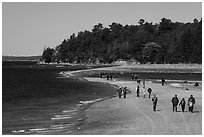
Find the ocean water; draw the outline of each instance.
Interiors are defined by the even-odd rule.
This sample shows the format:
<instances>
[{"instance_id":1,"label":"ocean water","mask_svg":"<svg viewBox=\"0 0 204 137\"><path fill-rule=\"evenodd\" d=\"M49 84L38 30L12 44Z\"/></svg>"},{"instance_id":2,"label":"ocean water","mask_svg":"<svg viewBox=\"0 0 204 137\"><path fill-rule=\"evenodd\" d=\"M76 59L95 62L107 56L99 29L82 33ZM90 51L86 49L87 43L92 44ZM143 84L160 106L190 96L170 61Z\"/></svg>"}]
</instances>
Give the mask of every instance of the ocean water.
<instances>
[{"instance_id":1,"label":"ocean water","mask_svg":"<svg viewBox=\"0 0 204 137\"><path fill-rule=\"evenodd\" d=\"M85 118L85 110L90 104L94 102L99 101L105 98L114 96L116 92L115 88L105 84L89 82L85 80L68 77L65 77L59 73L66 70L86 69L83 67L55 67L35 66L25 65L20 67L13 65L11 66L2 68L2 134L7 134L70 134L76 130L84 122Z\"/></svg>"}]
</instances>

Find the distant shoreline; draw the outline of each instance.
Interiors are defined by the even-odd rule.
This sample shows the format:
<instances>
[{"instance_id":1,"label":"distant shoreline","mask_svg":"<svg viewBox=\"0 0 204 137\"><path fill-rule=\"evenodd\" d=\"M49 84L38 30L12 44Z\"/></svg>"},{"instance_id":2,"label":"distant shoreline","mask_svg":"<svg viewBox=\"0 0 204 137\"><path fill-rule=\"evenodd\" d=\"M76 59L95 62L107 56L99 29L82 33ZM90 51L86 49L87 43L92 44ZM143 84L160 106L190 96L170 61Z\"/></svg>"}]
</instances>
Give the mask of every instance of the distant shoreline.
<instances>
[{"instance_id":1,"label":"distant shoreline","mask_svg":"<svg viewBox=\"0 0 204 137\"><path fill-rule=\"evenodd\" d=\"M6 60L2 59L2 65L4 66L8 66L5 64L10 64L13 62L19 63L21 62L25 62L30 63L28 62L36 63L31 65L33 65L46 67L46 66L50 67L50 66L54 67L58 67L77 66L85 66L92 71L92 70L97 71L101 70L106 71L113 71L132 72L153 72L172 73L172 72L179 73L202 73L202 64L139 64L135 62L125 61L117 61L113 63L109 64L96 64L78 63L47 63L39 62L39 60ZM23 65L24 66L27 64Z\"/></svg>"},{"instance_id":2,"label":"distant shoreline","mask_svg":"<svg viewBox=\"0 0 204 137\"><path fill-rule=\"evenodd\" d=\"M128 73L140 72L163 73L201 73L202 75L202 64L136 64L134 65L122 65L111 67L104 67L89 69L73 71L63 71L62 73L66 74L64 75L77 76L86 76L96 74L98 74L102 72L105 73L117 72Z\"/></svg>"}]
</instances>

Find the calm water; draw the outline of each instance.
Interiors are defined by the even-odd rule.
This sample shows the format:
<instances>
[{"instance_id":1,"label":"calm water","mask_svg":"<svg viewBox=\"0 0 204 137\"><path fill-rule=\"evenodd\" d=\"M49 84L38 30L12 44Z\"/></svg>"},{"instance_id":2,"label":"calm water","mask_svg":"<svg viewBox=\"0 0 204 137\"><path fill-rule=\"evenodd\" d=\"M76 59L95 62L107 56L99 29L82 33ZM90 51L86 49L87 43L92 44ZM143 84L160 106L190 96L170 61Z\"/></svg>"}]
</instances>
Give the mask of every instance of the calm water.
<instances>
[{"instance_id":1,"label":"calm water","mask_svg":"<svg viewBox=\"0 0 204 137\"><path fill-rule=\"evenodd\" d=\"M134 72L135 75L136 73L138 77L137 78L139 79L154 80L158 79L156 80L163 78L167 80L179 80L196 81L202 81L202 73L166 73L150 72ZM114 78L119 79L117 78L121 79L126 80L131 80L131 76L133 72L132 73L126 72L128 73L121 73L115 72L117 73L108 73L111 74ZM93 74L92 77L98 77L98 74Z\"/></svg>"},{"instance_id":2,"label":"calm water","mask_svg":"<svg viewBox=\"0 0 204 137\"><path fill-rule=\"evenodd\" d=\"M17 67L14 66L10 67L3 67L2 82L2 99L3 103L2 108L2 134L51 134L58 133L56 134L70 133L74 130L76 130L77 126L83 123L84 119L83 112L88 100L88 103L96 99L113 96L115 93L115 89L107 85L103 84L88 82L84 80L80 80L72 78L66 78L58 73L62 71L67 70L67 68L61 68L31 67ZM73 70L70 67L69 70Z\"/></svg>"}]
</instances>

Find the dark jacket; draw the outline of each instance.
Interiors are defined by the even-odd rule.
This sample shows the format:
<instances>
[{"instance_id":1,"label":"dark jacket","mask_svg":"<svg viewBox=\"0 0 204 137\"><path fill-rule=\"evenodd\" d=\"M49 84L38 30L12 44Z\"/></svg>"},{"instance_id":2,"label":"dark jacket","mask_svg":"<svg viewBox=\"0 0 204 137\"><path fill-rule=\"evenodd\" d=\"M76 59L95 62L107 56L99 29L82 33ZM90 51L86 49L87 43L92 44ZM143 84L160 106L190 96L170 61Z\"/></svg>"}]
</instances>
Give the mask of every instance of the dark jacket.
<instances>
[{"instance_id":1,"label":"dark jacket","mask_svg":"<svg viewBox=\"0 0 204 137\"><path fill-rule=\"evenodd\" d=\"M178 104L182 106L186 104L185 100L180 100L182 101Z\"/></svg>"},{"instance_id":2,"label":"dark jacket","mask_svg":"<svg viewBox=\"0 0 204 137\"><path fill-rule=\"evenodd\" d=\"M153 103L157 103L158 99L157 97L153 97L152 99Z\"/></svg>"},{"instance_id":3,"label":"dark jacket","mask_svg":"<svg viewBox=\"0 0 204 137\"><path fill-rule=\"evenodd\" d=\"M179 100L177 97L173 97L172 100L172 104L176 106L177 104L178 106Z\"/></svg>"},{"instance_id":4,"label":"dark jacket","mask_svg":"<svg viewBox=\"0 0 204 137\"><path fill-rule=\"evenodd\" d=\"M122 93L122 89L120 88L118 89L117 90L119 95L123 94Z\"/></svg>"},{"instance_id":5,"label":"dark jacket","mask_svg":"<svg viewBox=\"0 0 204 137\"><path fill-rule=\"evenodd\" d=\"M153 92L152 91L151 87L150 89L149 87L147 91L149 92L147 93L149 93Z\"/></svg>"},{"instance_id":6,"label":"dark jacket","mask_svg":"<svg viewBox=\"0 0 204 137\"><path fill-rule=\"evenodd\" d=\"M189 105L191 101L194 106L195 102L195 98L194 97L190 97L188 100L188 105Z\"/></svg>"}]
</instances>

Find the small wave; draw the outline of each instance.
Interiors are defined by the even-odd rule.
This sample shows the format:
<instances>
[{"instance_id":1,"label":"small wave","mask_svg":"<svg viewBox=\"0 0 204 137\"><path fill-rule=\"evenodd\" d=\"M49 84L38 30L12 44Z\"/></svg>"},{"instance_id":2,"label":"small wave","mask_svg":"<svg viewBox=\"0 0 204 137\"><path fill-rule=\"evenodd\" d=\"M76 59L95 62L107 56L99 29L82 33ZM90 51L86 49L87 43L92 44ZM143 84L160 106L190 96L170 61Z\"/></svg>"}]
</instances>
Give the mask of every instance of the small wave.
<instances>
[{"instance_id":1,"label":"small wave","mask_svg":"<svg viewBox=\"0 0 204 137\"><path fill-rule=\"evenodd\" d=\"M55 132L59 132L63 130L60 129L58 130L50 130L40 131L37 133L49 133L52 132L50 133Z\"/></svg>"},{"instance_id":2,"label":"small wave","mask_svg":"<svg viewBox=\"0 0 204 137\"><path fill-rule=\"evenodd\" d=\"M71 74L67 72L63 72L63 71L58 74L63 75L64 79L65 78L71 77Z\"/></svg>"},{"instance_id":3,"label":"small wave","mask_svg":"<svg viewBox=\"0 0 204 137\"><path fill-rule=\"evenodd\" d=\"M64 73L63 71L58 74L62 75L64 74Z\"/></svg>"},{"instance_id":4,"label":"small wave","mask_svg":"<svg viewBox=\"0 0 204 137\"><path fill-rule=\"evenodd\" d=\"M51 128L56 127L62 127L64 125L60 124L62 125L51 125Z\"/></svg>"},{"instance_id":5,"label":"small wave","mask_svg":"<svg viewBox=\"0 0 204 137\"><path fill-rule=\"evenodd\" d=\"M72 117L69 116L67 117L55 117L50 119L53 120L59 120L66 119L70 119Z\"/></svg>"},{"instance_id":6,"label":"small wave","mask_svg":"<svg viewBox=\"0 0 204 137\"><path fill-rule=\"evenodd\" d=\"M71 109L73 110L67 110L61 111L64 113L76 112L78 110L74 109Z\"/></svg>"},{"instance_id":7,"label":"small wave","mask_svg":"<svg viewBox=\"0 0 204 137\"><path fill-rule=\"evenodd\" d=\"M77 119L77 121L83 121L84 119L85 118L81 118Z\"/></svg>"},{"instance_id":8,"label":"small wave","mask_svg":"<svg viewBox=\"0 0 204 137\"><path fill-rule=\"evenodd\" d=\"M87 104L94 103L98 101L101 101L103 99L94 99L96 100L86 101L79 101L80 104Z\"/></svg>"},{"instance_id":9,"label":"small wave","mask_svg":"<svg viewBox=\"0 0 204 137\"><path fill-rule=\"evenodd\" d=\"M51 129L62 129L73 126L74 124L75 126L75 123L71 123L69 124L65 124L61 125L63 124L57 125L51 125Z\"/></svg>"},{"instance_id":10,"label":"small wave","mask_svg":"<svg viewBox=\"0 0 204 137\"><path fill-rule=\"evenodd\" d=\"M80 104L76 104L77 108L82 107L83 107L84 104L82 103L78 103Z\"/></svg>"},{"instance_id":11,"label":"small wave","mask_svg":"<svg viewBox=\"0 0 204 137\"><path fill-rule=\"evenodd\" d=\"M68 131L65 133L70 133L74 131Z\"/></svg>"},{"instance_id":12,"label":"small wave","mask_svg":"<svg viewBox=\"0 0 204 137\"><path fill-rule=\"evenodd\" d=\"M59 127L53 127L50 129L54 130L57 130L67 128L63 126Z\"/></svg>"},{"instance_id":13,"label":"small wave","mask_svg":"<svg viewBox=\"0 0 204 137\"><path fill-rule=\"evenodd\" d=\"M70 117L70 115L55 115L54 117L58 118L61 117Z\"/></svg>"},{"instance_id":14,"label":"small wave","mask_svg":"<svg viewBox=\"0 0 204 137\"><path fill-rule=\"evenodd\" d=\"M55 67L65 67L62 65L58 66Z\"/></svg>"},{"instance_id":15,"label":"small wave","mask_svg":"<svg viewBox=\"0 0 204 137\"><path fill-rule=\"evenodd\" d=\"M64 128L69 127L75 125L75 123L72 123L68 124L63 124L55 125L51 125L52 130L53 128L64 127Z\"/></svg>"},{"instance_id":16,"label":"small wave","mask_svg":"<svg viewBox=\"0 0 204 137\"><path fill-rule=\"evenodd\" d=\"M48 130L48 128L40 128L36 129L30 129L28 130L32 132L35 131L41 131Z\"/></svg>"},{"instance_id":17,"label":"small wave","mask_svg":"<svg viewBox=\"0 0 204 137\"><path fill-rule=\"evenodd\" d=\"M24 130L16 130L12 131L12 133L24 133L26 131Z\"/></svg>"}]
</instances>

